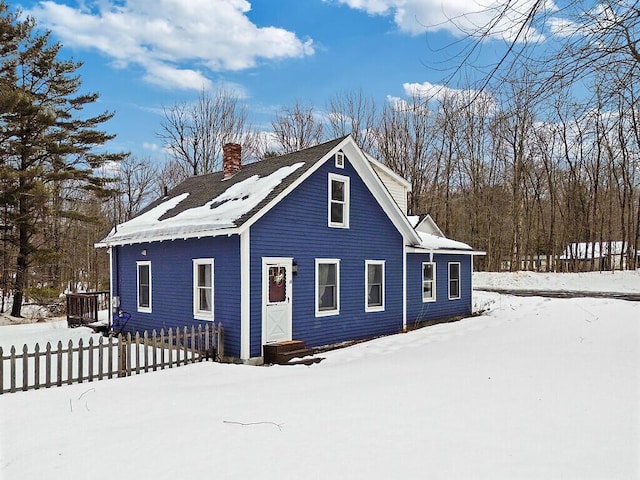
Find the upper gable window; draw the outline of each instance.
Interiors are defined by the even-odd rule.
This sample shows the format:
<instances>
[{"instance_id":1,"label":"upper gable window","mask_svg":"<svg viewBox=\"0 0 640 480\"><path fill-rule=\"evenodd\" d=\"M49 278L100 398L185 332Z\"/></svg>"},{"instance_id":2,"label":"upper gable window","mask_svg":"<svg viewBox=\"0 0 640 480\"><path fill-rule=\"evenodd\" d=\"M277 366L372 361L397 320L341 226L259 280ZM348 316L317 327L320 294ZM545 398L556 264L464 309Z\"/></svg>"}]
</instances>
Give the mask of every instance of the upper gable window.
<instances>
[{"instance_id":1,"label":"upper gable window","mask_svg":"<svg viewBox=\"0 0 640 480\"><path fill-rule=\"evenodd\" d=\"M335 155L335 164L336 168L344 168L344 153L342 152L337 152Z\"/></svg>"},{"instance_id":2,"label":"upper gable window","mask_svg":"<svg viewBox=\"0 0 640 480\"><path fill-rule=\"evenodd\" d=\"M329 219L328 223L329 227L345 228L349 228L349 178L344 176L333 174L329 174L328 191L328 215Z\"/></svg>"},{"instance_id":3,"label":"upper gable window","mask_svg":"<svg viewBox=\"0 0 640 480\"><path fill-rule=\"evenodd\" d=\"M151 272L151 262L147 261L139 261L137 264L137 309L139 312L150 313L152 312L152 295Z\"/></svg>"}]
</instances>

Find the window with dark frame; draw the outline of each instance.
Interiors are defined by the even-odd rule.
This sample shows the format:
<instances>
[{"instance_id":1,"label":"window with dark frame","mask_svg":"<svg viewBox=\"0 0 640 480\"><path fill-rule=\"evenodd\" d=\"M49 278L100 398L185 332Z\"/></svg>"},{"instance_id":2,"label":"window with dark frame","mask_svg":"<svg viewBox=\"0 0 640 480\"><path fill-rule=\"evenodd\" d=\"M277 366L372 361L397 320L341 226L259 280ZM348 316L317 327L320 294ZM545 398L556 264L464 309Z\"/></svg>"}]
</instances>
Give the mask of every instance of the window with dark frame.
<instances>
[{"instance_id":1,"label":"window with dark frame","mask_svg":"<svg viewBox=\"0 0 640 480\"><path fill-rule=\"evenodd\" d=\"M366 261L366 289L367 295L366 304L367 310L384 310L384 262L376 261Z\"/></svg>"},{"instance_id":2,"label":"window with dark frame","mask_svg":"<svg viewBox=\"0 0 640 480\"><path fill-rule=\"evenodd\" d=\"M460 263L449 263L449 299L460 299Z\"/></svg>"},{"instance_id":3,"label":"window with dark frame","mask_svg":"<svg viewBox=\"0 0 640 480\"><path fill-rule=\"evenodd\" d=\"M209 320L213 320L214 306L214 282L213 277L214 273L213 269L214 259L194 259L194 317L200 319Z\"/></svg>"},{"instance_id":4,"label":"window with dark frame","mask_svg":"<svg viewBox=\"0 0 640 480\"><path fill-rule=\"evenodd\" d=\"M436 264L433 262L424 262L422 265L422 280L423 302L435 301L436 297Z\"/></svg>"},{"instance_id":5,"label":"window with dark frame","mask_svg":"<svg viewBox=\"0 0 640 480\"><path fill-rule=\"evenodd\" d=\"M316 314L318 315L338 313L339 309L339 262L336 260L316 260L316 281L317 285Z\"/></svg>"},{"instance_id":6,"label":"window with dark frame","mask_svg":"<svg viewBox=\"0 0 640 480\"><path fill-rule=\"evenodd\" d=\"M142 312L151 312L151 263L147 261L137 263L137 279L138 287L137 292L138 302L138 310Z\"/></svg>"},{"instance_id":7,"label":"window with dark frame","mask_svg":"<svg viewBox=\"0 0 640 480\"><path fill-rule=\"evenodd\" d=\"M347 228L349 223L349 178L330 174L329 179L329 226L336 227Z\"/></svg>"}]
</instances>

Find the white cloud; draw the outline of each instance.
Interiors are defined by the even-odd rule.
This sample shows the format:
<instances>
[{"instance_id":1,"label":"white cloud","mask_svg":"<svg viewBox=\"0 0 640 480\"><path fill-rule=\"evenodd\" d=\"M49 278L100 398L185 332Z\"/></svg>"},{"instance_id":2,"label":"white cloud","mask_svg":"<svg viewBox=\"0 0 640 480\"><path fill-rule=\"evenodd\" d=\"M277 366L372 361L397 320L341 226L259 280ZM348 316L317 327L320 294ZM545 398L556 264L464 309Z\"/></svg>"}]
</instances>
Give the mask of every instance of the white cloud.
<instances>
[{"instance_id":1,"label":"white cloud","mask_svg":"<svg viewBox=\"0 0 640 480\"><path fill-rule=\"evenodd\" d=\"M336 0L339 2L372 15L393 15L394 22L401 31L412 35L416 35L431 31L445 30L457 37L464 36L466 32L474 32L489 23L505 5L504 0ZM510 40L515 38L516 33L525 18L525 14L537 0L513 0L508 13L494 26L492 36L503 38ZM556 7L552 0L546 0L545 9L555 10ZM540 32L530 31L527 35L529 39L540 38Z\"/></svg>"},{"instance_id":2,"label":"white cloud","mask_svg":"<svg viewBox=\"0 0 640 480\"><path fill-rule=\"evenodd\" d=\"M314 54L313 40L301 40L292 32L272 26L260 27L251 22L246 14L251 8L250 2L243 0L90 0L75 8L47 0L27 12L37 18L40 24L56 33L64 44L77 47L95 49L113 60L115 66L121 68L139 64L145 71L144 79L148 82L166 87L197 90L212 87L203 70L220 71L243 70L257 65L260 61L302 57Z\"/></svg>"}]
</instances>

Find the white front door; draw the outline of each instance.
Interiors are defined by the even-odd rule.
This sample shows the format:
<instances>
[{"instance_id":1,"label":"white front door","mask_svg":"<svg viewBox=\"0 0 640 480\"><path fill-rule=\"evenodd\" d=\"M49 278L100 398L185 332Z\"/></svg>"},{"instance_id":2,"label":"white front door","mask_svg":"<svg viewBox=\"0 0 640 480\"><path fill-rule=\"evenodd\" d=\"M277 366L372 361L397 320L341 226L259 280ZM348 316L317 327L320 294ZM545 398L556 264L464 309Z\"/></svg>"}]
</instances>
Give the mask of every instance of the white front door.
<instances>
[{"instance_id":1,"label":"white front door","mask_svg":"<svg viewBox=\"0 0 640 480\"><path fill-rule=\"evenodd\" d=\"M263 258L263 343L272 343L292 340L292 258Z\"/></svg>"}]
</instances>

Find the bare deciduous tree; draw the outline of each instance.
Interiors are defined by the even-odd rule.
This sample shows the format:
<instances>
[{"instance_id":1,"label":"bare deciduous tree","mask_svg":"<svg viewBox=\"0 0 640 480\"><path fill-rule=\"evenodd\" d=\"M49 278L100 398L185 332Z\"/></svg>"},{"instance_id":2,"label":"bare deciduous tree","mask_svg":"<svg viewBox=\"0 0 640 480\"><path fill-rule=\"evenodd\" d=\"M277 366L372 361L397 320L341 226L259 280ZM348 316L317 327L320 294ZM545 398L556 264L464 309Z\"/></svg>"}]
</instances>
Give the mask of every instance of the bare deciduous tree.
<instances>
[{"instance_id":1,"label":"bare deciduous tree","mask_svg":"<svg viewBox=\"0 0 640 480\"><path fill-rule=\"evenodd\" d=\"M222 147L225 143L233 142L243 144L243 157L252 152L251 143L254 138L252 130L247 121L247 110L237 96L224 89L220 88L212 94L205 90L201 91L196 103L180 103L164 109L164 117L161 123L161 131L157 134L164 142L171 157L183 172L183 177L215 172L221 169Z\"/></svg>"},{"instance_id":2,"label":"bare deciduous tree","mask_svg":"<svg viewBox=\"0 0 640 480\"><path fill-rule=\"evenodd\" d=\"M291 153L320 143L323 139L323 123L317 119L312 106L306 106L297 101L292 107L283 107L276 115L272 122L272 126L276 141L283 153Z\"/></svg>"}]
</instances>

